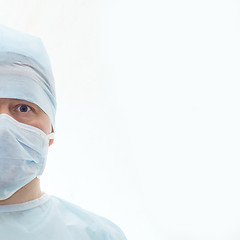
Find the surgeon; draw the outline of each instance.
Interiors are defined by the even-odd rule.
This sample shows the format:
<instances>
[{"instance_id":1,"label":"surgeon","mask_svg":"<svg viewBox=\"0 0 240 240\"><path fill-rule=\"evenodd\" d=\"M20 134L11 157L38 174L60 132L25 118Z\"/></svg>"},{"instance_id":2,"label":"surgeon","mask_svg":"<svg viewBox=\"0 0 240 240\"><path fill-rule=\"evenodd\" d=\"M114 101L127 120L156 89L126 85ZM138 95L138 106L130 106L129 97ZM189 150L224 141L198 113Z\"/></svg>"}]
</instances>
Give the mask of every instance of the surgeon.
<instances>
[{"instance_id":1,"label":"surgeon","mask_svg":"<svg viewBox=\"0 0 240 240\"><path fill-rule=\"evenodd\" d=\"M49 146L54 143L56 104L55 84L48 56L40 39L25 33L0 25L0 239L7 240L96 240L127 240L120 228L110 221L66 201L42 192L40 186L40 177L44 170Z\"/></svg>"}]
</instances>

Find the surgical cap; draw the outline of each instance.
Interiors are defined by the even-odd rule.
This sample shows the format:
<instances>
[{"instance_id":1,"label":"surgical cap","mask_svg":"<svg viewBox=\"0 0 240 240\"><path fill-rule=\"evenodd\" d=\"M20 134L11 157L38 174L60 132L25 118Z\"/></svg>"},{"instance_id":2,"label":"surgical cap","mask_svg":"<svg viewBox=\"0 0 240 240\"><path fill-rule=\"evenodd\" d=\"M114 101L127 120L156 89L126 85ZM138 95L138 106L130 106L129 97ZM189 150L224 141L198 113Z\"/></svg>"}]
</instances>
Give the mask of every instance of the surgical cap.
<instances>
[{"instance_id":1,"label":"surgical cap","mask_svg":"<svg viewBox=\"0 0 240 240\"><path fill-rule=\"evenodd\" d=\"M39 38L7 27L0 24L0 98L12 98L25 100L33 103L39 106L49 117L54 131L55 131L56 98L55 89L55 84L50 62L48 55L43 44Z\"/></svg>"}]
</instances>

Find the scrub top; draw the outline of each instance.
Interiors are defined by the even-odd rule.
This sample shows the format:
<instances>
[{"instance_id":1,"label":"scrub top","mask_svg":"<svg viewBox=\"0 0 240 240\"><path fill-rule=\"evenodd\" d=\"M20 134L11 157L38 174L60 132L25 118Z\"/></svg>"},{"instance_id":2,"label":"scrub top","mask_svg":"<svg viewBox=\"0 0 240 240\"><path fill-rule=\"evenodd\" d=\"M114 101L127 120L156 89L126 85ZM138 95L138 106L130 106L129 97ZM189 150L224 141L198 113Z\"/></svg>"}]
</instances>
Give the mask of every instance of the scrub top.
<instances>
[{"instance_id":1,"label":"scrub top","mask_svg":"<svg viewBox=\"0 0 240 240\"><path fill-rule=\"evenodd\" d=\"M67 240L127 240L120 228L107 219L85 210L71 203L56 197L45 193L39 198L25 203L8 205L0 205L0 239L9 240Z\"/></svg>"}]
</instances>

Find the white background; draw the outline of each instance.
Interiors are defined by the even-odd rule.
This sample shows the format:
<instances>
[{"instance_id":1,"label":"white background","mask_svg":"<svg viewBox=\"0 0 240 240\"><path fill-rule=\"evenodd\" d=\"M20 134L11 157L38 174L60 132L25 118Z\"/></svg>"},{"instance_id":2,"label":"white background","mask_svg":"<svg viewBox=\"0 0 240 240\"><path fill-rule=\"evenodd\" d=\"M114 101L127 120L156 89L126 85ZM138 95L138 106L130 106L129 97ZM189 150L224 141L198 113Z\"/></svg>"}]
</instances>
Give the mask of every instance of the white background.
<instances>
[{"instance_id":1,"label":"white background","mask_svg":"<svg viewBox=\"0 0 240 240\"><path fill-rule=\"evenodd\" d=\"M41 37L47 49L51 60L56 83L57 101L56 130L55 141L49 150L47 167L42 178L42 189L46 192L74 203L86 209L108 218L120 226L129 240L194 240L201 239L234 240L240 239L240 110L240 2L232 0L150 0L146 1L138 0L38 0L0 0L0 23Z\"/></svg>"}]
</instances>

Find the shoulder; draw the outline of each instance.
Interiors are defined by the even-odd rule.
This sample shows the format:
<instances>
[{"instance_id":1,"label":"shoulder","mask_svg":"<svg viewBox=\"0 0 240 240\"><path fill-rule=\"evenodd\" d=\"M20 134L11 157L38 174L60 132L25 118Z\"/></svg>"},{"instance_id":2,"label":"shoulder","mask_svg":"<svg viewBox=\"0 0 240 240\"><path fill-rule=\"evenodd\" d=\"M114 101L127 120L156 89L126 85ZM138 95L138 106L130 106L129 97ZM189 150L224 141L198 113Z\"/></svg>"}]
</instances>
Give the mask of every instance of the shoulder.
<instances>
[{"instance_id":1,"label":"shoulder","mask_svg":"<svg viewBox=\"0 0 240 240\"><path fill-rule=\"evenodd\" d=\"M71 222L73 227L83 228L88 231L89 235L101 235L102 239L115 240L126 240L126 238L124 234L120 228L114 223L106 218L84 209L72 203L62 199L55 196L50 196L51 200L54 205L54 207L58 208L59 212L65 220L65 221L69 221Z\"/></svg>"}]
</instances>

